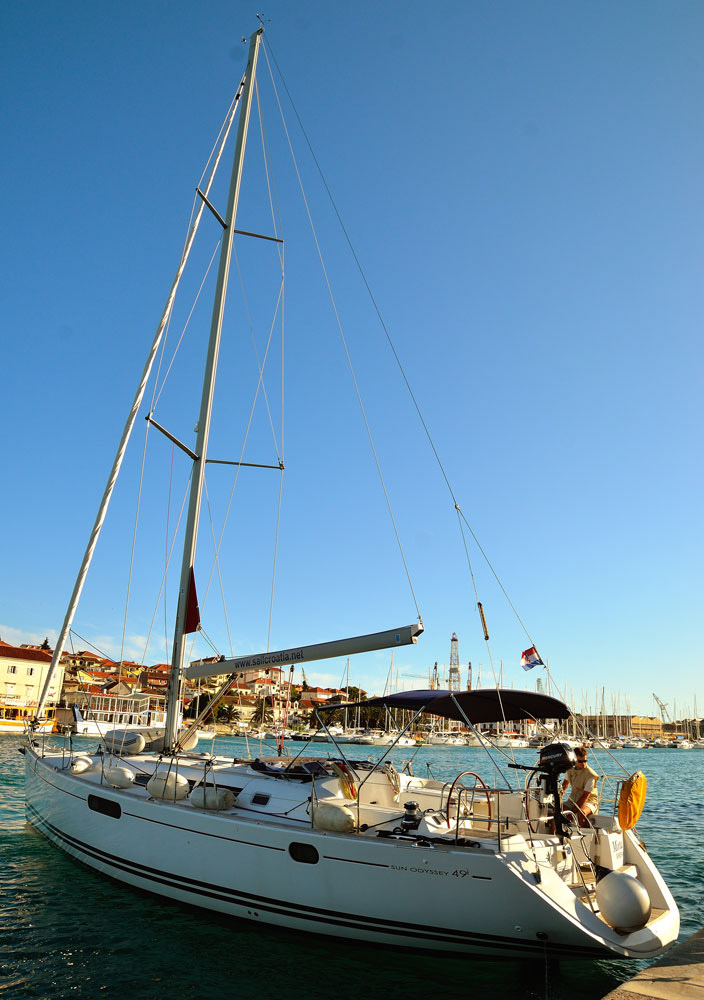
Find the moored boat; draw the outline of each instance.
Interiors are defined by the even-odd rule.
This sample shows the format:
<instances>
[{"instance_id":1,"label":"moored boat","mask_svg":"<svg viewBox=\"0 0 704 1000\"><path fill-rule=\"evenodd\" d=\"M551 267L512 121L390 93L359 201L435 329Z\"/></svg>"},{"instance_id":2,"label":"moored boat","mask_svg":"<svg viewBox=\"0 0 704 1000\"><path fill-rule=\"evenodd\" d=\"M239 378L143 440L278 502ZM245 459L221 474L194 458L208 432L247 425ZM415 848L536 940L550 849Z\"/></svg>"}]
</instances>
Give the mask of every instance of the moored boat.
<instances>
[{"instance_id":1,"label":"moored boat","mask_svg":"<svg viewBox=\"0 0 704 1000\"><path fill-rule=\"evenodd\" d=\"M459 772L453 783L418 777L370 761L284 755L252 760L181 754L176 760L149 753L122 757L119 767L106 768L90 755L26 748L27 816L38 829L69 854L132 885L227 914L361 941L481 955L652 958L676 940L680 920L673 898L633 829L621 829L616 799L585 829L572 828L554 807L558 775L575 760L570 748L553 744L542 751L528 787L490 787L469 772ZM406 692L402 704L437 715L441 710L479 720L487 712L568 714L567 707L551 698L514 690L501 692L503 704L499 709L495 692ZM422 922L416 918L418 893L424 899Z\"/></svg>"},{"instance_id":2,"label":"moored boat","mask_svg":"<svg viewBox=\"0 0 704 1000\"><path fill-rule=\"evenodd\" d=\"M541 749L536 766L511 764L521 775L510 782L495 760L498 776L492 787L460 764L451 782L399 772L387 761L348 760L332 748L330 757L277 754L251 759L191 753L189 740L211 706L204 710L185 735L178 730L182 678L225 677L213 699L223 697L245 665L300 664L415 644L424 631L422 622L346 638L185 665L185 637L198 628L194 562L225 298L261 31L251 37L246 70L238 94L238 130L230 191L222 227L221 257L195 447L187 449L192 469L165 725L160 748L122 746L118 731L109 748L77 753L70 743L52 747L32 738L24 747L27 819L56 846L100 872L163 897L258 922L388 946L490 956L654 958L677 939L680 915L669 891L621 806L640 814L617 778L598 815L583 830L572 827L560 807L557 778L576 763L569 746L553 744ZM422 714L462 726L525 724L547 719L566 722L571 714L563 701L535 692L493 689L462 692L438 690L395 693L363 704L410 718L393 743L400 745ZM55 653L59 658L80 588L77 584ZM318 713L361 706L320 706Z\"/></svg>"}]
</instances>

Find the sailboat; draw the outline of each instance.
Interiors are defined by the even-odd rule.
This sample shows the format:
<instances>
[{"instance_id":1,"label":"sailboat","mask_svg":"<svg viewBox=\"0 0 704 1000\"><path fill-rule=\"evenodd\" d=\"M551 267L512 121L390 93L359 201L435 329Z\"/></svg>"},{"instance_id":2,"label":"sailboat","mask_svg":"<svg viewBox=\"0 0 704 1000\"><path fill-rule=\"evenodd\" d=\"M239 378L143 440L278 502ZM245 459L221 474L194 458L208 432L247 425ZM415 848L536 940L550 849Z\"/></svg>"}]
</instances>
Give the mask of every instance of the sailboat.
<instances>
[{"instance_id":1,"label":"sailboat","mask_svg":"<svg viewBox=\"0 0 704 1000\"><path fill-rule=\"evenodd\" d=\"M397 772L385 752L378 761L347 759L336 746L329 757L279 754L259 760L192 753L191 731L179 732L179 708L183 679L226 674L223 693L243 669L266 664L282 667L415 644L423 634L422 622L343 639L291 646L262 654L186 663L186 638L195 626L194 562L226 287L262 32L252 34L237 103L237 132L217 283L195 447L187 450L193 464L176 615L163 747L120 747L119 733L114 733L109 754L102 745L92 752L50 743L34 733L24 747L27 819L53 844L97 871L135 887L237 918L350 940L405 948L495 956L654 958L676 941L680 922L676 904L630 820L619 823L623 795L617 793L589 827L576 831L559 809L558 776L575 762L571 749L559 744L544 748L535 767L514 764L526 781L489 788L475 772L460 771L451 783ZM569 719L566 704L543 693L493 688L466 692L429 690L390 693L365 705L408 714L401 736L411 732L422 713L476 731L477 724ZM69 630L113 479L112 472L57 645L56 662ZM135 421L149 367L147 363L129 420ZM130 436L126 427L117 455ZM214 211L205 191L202 203Z\"/></svg>"}]
</instances>

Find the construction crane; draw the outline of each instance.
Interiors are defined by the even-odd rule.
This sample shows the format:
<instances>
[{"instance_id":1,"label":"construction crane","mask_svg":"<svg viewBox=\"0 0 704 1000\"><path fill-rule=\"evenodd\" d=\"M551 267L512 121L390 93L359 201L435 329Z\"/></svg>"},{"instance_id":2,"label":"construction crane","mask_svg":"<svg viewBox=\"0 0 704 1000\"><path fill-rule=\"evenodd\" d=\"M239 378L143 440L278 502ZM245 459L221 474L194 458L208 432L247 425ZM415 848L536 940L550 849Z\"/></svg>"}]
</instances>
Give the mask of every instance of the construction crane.
<instances>
[{"instance_id":1,"label":"construction crane","mask_svg":"<svg viewBox=\"0 0 704 1000\"><path fill-rule=\"evenodd\" d=\"M403 674L402 677L407 678L419 679L423 680L426 684L430 684L428 674L424 675L408 674Z\"/></svg>"},{"instance_id":2,"label":"construction crane","mask_svg":"<svg viewBox=\"0 0 704 1000\"><path fill-rule=\"evenodd\" d=\"M657 704L661 712L663 717L663 721L667 721L671 722L673 721L670 716L667 708L667 704L661 701L659 697L653 692L653 697Z\"/></svg>"}]
</instances>

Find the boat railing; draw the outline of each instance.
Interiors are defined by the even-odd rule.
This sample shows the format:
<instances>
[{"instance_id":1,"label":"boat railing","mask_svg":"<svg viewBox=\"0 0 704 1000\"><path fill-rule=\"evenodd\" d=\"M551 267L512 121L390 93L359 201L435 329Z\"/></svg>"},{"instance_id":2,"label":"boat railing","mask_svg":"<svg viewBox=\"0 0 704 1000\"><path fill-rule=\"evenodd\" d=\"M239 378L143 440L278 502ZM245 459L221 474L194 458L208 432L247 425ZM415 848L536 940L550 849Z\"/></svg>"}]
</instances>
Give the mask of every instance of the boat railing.
<instances>
[{"instance_id":1,"label":"boat railing","mask_svg":"<svg viewBox=\"0 0 704 1000\"><path fill-rule=\"evenodd\" d=\"M610 814L613 820L617 822L619 800L623 786L630 776L626 775L617 776L604 774L600 779L599 804L599 815ZM602 807L607 806L606 810ZM613 790L613 794L609 793Z\"/></svg>"},{"instance_id":2,"label":"boat railing","mask_svg":"<svg viewBox=\"0 0 704 1000\"><path fill-rule=\"evenodd\" d=\"M493 824L497 835L497 845L499 852L501 848L501 832L500 810L497 799L496 808L492 807L492 796L487 798L486 803L475 804L475 799L477 788L476 782L472 788L460 788L457 803L457 815L455 819L455 843L460 839L460 825L462 820L468 820L481 831L485 824L487 833L491 833ZM462 806L463 800L469 799L468 805Z\"/></svg>"},{"instance_id":3,"label":"boat railing","mask_svg":"<svg viewBox=\"0 0 704 1000\"><path fill-rule=\"evenodd\" d=\"M459 828L468 823L479 831L496 834L498 852L502 851L504 838L516 833L524 835L530 839L535 836L541 837L547 835L554 836L554 813L552 803L546 809L537 793L521 789L481 787L476 781L474 787L462 787L459 792L455 822L455 839L466 835L466 826L464 832ZM443 789L443 794L449 783Z\"/></svg>"}]
</instances>

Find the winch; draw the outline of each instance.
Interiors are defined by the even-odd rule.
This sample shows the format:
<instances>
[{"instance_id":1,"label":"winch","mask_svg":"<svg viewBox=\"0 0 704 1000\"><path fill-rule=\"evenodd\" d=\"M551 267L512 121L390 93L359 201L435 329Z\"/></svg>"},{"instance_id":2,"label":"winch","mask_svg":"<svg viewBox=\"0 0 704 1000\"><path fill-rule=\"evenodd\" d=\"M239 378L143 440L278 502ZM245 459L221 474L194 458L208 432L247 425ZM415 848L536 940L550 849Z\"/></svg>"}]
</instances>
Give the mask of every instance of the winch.
<instances>
[{"instance_id":1,"label":"winch","mask_svg":"<svg viewBox=\"0 0 704 1000\"><path fill-rule=\"evenodd\" d=\"M419 827L423 814L419 807L418 801L409 801L404 804L404 814L401 820L401 827L404 833L415 830Z\"/></svg>"}]
</instances>

